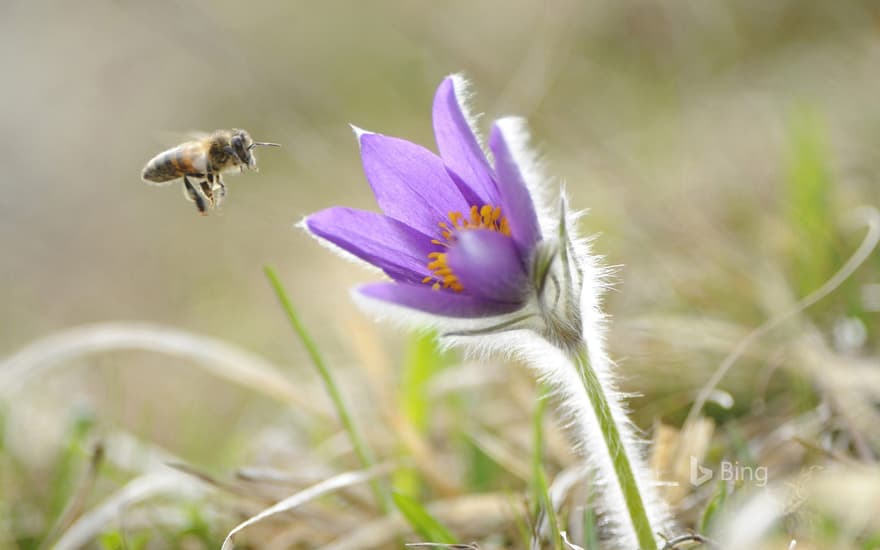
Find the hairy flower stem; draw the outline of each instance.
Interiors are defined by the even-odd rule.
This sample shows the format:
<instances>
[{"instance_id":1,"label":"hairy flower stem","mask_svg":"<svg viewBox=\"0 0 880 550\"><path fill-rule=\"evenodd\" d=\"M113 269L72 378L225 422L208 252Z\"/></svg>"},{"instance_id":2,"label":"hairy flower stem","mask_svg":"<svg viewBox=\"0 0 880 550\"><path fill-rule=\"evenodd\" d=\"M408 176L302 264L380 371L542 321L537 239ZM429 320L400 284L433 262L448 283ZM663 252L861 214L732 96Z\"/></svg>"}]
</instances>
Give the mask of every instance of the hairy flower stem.
<instances>
[{"instance_id":1,"label":"hairy flower stem","mask_svg":"<svg viewBox=\"0 0 880 550\"><path fill-rule=\"evenodd\" d=\"M618 427L615 421L603 387L591 365L585 347L569 352L592 407L612 462L616 476L616 480L622 493L633 528L641 550L657 550L657 545L638 484Z\"/></svg>"},{"instance_id":2,"label":"hairy flower stem","mask_svg":"<svg viewBox=\"0 0 880 550\"><path fill-rule=\"evenodd\" d=\"M305 328L295 310L278 276L271 267L265 266L264 271L284 310L292 327L300 339L315 367L335 408L343 427L348 435L356 454L364 469L369 469L376 463L371 451L364 441L351 415L332 374L323 359L317 346ZM370 484L378 505L383 512L387 512L389 508L389 497L376 480L372 479Z\"/></svg>"}]
</instances>

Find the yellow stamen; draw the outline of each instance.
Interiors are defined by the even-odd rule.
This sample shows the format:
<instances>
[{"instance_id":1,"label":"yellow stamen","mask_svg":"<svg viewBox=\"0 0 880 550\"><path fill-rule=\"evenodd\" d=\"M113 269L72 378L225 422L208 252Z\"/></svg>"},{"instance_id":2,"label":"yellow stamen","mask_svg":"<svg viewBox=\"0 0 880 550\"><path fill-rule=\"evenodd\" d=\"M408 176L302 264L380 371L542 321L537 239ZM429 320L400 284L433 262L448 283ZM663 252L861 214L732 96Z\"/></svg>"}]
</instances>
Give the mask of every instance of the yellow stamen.
<instances>
[{"instance_id":1,"label":"yellow stamen","mask_svg":"<svg viewBox=\"0 0 880 550\"><path fill-rule=\"evenodd\" d=\"M508 219L502 216L501 208L488 205L472 205L466 214L457 211L449 212L447 221L439 221L440 234L443 240L433 239L431 243L448 248L455 240L455 231L475 229L483 229L497 232L510 237L510 229ZM426 266L433 274L423 278L422 283L431 284L433 290L437 290L449 288L456 292L461 292L464 288L459 280L447 263L447 252L432 252L427 255L430 261Z\"/></svg>"},{"instance_id":2,"label":"yellow stamen","mask_svg":"<svg viewBox=\"0 0 880 550\"><path fill-rule=\"evenodd\" d=\"M491 218L493 209L490 205L485 205L480 209L481 225L488 225L494 222Z\"/></svg>"},{"instance_id":3,"label":"yellow stamen","mask_svg":"<svg viewBox=\"0 0 880 550\"><path fill-rule=\"evenodd\" d=\"M476 206L471 206L470 212L471 222L472 226L477 226L482 225L479 214L478 207Z\"/></svg>"}]
</instances>

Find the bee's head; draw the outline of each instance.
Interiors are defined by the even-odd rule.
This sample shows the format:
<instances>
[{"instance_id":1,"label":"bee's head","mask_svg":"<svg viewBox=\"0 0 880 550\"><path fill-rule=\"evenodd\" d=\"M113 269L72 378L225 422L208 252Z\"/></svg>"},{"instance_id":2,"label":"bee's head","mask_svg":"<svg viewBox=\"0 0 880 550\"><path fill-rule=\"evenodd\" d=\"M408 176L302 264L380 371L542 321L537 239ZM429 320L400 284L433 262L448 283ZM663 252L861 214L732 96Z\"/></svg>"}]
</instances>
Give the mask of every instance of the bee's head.
<instances>
[{"instance_id":1,"label":"bee's head","mask_svg":"<svg viewBox=\"0 0 880 550\"><path fill-rule=\"evenodd\" d=\"M262 142L255 142L246 130L235 129L230 140L230 144L231 154L238 159L239 163L251 169L256 170L256 158L252 151L258 146L268 146L281 147L277 144Z\"/></svg>"},{"instance_id":2,"label":"bee's head","mask_svg":"<svg viewBox=\"0 0 880 550\"><path fill-rule=\"evenodd\" d=\"M233 157L237 159L239 163L253 169L257 161L252 153L252 147L253 141L247 131L235 129L230 140L230 147L232 151Z\"/></svg>"}]
</instances>

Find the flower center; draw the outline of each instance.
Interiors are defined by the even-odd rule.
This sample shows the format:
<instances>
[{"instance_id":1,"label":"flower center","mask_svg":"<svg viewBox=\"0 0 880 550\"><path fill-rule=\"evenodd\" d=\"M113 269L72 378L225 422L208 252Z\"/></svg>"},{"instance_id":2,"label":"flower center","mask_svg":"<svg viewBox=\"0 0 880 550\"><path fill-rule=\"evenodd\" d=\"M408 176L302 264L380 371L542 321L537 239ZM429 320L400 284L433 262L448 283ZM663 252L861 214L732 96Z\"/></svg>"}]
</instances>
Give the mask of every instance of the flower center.
<instances>
[{"instance_id":1,"label":"flower center","mask_svg":"<svg viewBox=\"0 0 880 550\"><path fill-rule=\"evenodd\" d=\"M468 217L463 212L453 211L448 214L449 221L439 222L442 240L434 239L432 243L447 248L456 242L455 232L463 230L480 229L499 232L507 236L511 235L507 218L502 216L501 208L488 205L479 206L473 205L470 209ZM428 254L429 261L427 267L433 273L421 281L426 284L431 284L434 290L449 288L458 293L465 289L447 262L448 254L444 252L432 252Z\"/></svg>"}]
</instances>

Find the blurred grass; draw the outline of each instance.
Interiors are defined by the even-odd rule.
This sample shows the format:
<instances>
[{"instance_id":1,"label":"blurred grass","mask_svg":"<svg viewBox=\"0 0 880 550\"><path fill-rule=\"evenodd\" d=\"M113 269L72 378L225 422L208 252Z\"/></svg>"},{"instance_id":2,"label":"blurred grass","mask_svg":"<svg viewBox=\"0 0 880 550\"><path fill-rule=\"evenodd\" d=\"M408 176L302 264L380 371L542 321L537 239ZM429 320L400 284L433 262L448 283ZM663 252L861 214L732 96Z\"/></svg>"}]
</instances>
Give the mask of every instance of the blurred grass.
<instances>
[{"instance_id":1,"label":"blurred grass","mask_svg":"<svg viewBox=\"0 0 880 550\"><path fill-rule=\"evenodd\" d=\"M334 376L312 338L297 315L289 297L278 276L272 268L265 266L264 271L286 315L291 326L305 348L323 383L324 387L332 402L340 421L351 443L363 469L369 469L374 466L375 462L374 454L365 442L357 425L353 419L348 405L342 395ZM371 480L371 486L379 508L383 510L387 510L387 493L377 482Z\"/></svg>"},{"instance_id":2,"label":"blurred grass","mask_svg":"<svg viewBox=\"0 0 880 550\"><path fill-rule=\"evenodd\" d=\"M450 545L458 543L452 533L435 518L416 500L396 492L392 492L392 498L397 508L412 527L414 531L426 541L430 541L434 543Z\"/></svg>"},{"instance_id":3,"label":"blurred grass","mask_svg":"<svg viewBox=\"0 0 880 550\"><path fill-rule=\"evenodd\" d=\"M290 385L311 391L318 411L327 403L305 352L292 345L258 265L277 264L369 445L384 459L413 460L390 476L393 487L423 510L474 495L506 495L509 514L473 513L464 524L434 515L460 540L478 540L482 549L526 547L541 496L516 466L536 459L533 437L541 429L546 485L575 460L551 415L538 427L533 416L533 380L514 364L475 364L439 354L430 335L403 337L375 328L356 314L344 289L372 275L334 259L290 226L304 214L334 204L373 208L347 122L432 146L429 112L433 88L445 73L463 70L473 79L478 112L527 115L552 174L565 180L575 208L591 208L580 230L601 235L594 245L611 265L623 265L606 305L614 318L609 339L626 390L640 394L630 402L638 427L681 423L700 387L742 335L821 285L855 249L862 234L846 225L854 207L880 204L879 10L872 0L694 3L611 2L351 3L116 2L90 0L80 4L11 2L0 17L0 58L11 77L0 92L0 142L8 152L0 204L0 349L4 356L43 335L74 325L117 319L144 319L202 333L254 351L282 366ZM264 504L359 464L350 442L331 419L191 368L193 361L157 354L123 351L67 362L0 405L0 548L38 549L67 502L94 443L120 431L237 484L250 499L220 491L184 503L167 497L140 504L109 523L96 548L217 548L226 530ZM877 456L879 313L864 297L866 285L880 282L880 256L876 252L841 288L749 350L721 385L734 404L708 404L707 411L717 423L706 465L731 457L771 466L771 480L785 487L815 465L852 472L874 467ZM177 140L164 134L240 125L285 149L260 154L261 173L230 178L230 196L221 214L200 220L178 190L147 187L137 180L146 158ZM365 491L354 489L324 498L247 534L252 547L320 548L378 519ZM878 528L837 513L868 491L869 481L820 507L804 481L805 502L777 525L767 546L872 548ZM756 487L711 485L692 489L676 511L683 527L721 525L739 498L761 494ZM580 507L592 489L589 483L568 495L558 514L559 524L588 549L601 544L601 520ZM86 504L90 507L140 473L144 448L107 461ZM286 474L258 484L236 478L238 465ZM380 350L374 357L355 346L351 326ZM424 540L405 524L400 533L405 540ZM530 513L514 513L527 500ZM816 446L807 451L793 436Z\"/></svg>"},{"instance_id":4,"label":"blurred grass","mask_svg":"<svg viewBox=\"0 0 880 550\"><path fill-rule=\"evenodd\" d=\"M793 256L796 261L792 271L799 295L805 295L819 286L832 275L841 260L836 254L833 195L827 155L826 132L818 114L801 105L791 116L788 130L790 145L786 184L789 205L788 222L795 236Z\"/></svg>"},{"instance_id":5,"label":"blurred grass","mask_svg":"<svg viewBox=\"0 0 880 550\"><path fill-rule=\"evenodd\" d=\"M423 438L429 434L431 406L432 402L428 393L431 377L451 362L451 357L438 349L436 333L429 331L413 335L409 340L399 383L400 418L408 425L403 429L412 430L418 438ZM421 493L419 477L413 470L401 469L394 475L393 484L396 492L402 495L417 498ZM406 452L405 446L402 451Z\"/></svg>"},{"instance_id":6,"label":"blurred grass","mask_svg":"<svg viewBox=\"0 0 880 550\"><path fill-rule=\"evenodd\" d=\"M550 495L548 483L544 465L544 439L543 432L544 418L549 395L548 388L542 386L533 415L533 443L531 481L533 506L531 513L533 518L546 518L547 526L550 533L549 539L554 549L559 550L564 548L560 531L558 519L553 501ZM533 538L540 539L544 525L540 524L536 526Z\"/></svg>"}]
</instances>

